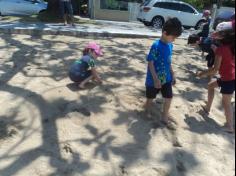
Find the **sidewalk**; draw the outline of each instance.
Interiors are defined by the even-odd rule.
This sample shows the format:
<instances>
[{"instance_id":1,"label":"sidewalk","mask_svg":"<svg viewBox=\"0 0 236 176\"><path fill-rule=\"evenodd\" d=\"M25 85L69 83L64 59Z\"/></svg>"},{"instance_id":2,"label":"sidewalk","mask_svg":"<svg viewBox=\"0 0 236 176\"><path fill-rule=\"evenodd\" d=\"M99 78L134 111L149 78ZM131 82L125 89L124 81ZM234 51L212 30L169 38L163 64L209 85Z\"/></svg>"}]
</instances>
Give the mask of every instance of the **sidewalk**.
<instances>
[{"instance_id":1,"label":"sidewalk","mask_svg":"<svg viewBox=\"0 0 236 176\"><path fill-rule=\"evenodd\" d=\"M150 38L148 37L155 38L161 36L161 30L157 30L145 26L141 23L135 22L116 22L96 20L96 24L80 24L75 27L65 26L63 24L39 23L32 23L10 22L0 22L0 33L17 34L40 35L60 35L71 36L82 37L86 36L93 37L108 37L141 38ZM181 38L186 39L190 33L185 31Z\"/></svg>"}]
</instances>

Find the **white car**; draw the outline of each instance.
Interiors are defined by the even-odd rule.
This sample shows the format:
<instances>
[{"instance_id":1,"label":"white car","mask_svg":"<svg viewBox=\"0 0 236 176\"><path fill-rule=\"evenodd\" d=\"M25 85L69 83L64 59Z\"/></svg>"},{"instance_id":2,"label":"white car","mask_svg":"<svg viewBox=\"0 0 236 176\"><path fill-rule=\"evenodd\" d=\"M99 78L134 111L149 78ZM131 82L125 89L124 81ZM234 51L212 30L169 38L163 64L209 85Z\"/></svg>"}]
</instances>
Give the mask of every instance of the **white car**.
<instances>
[{"instance_id":1,"label":"white car","mask_svg":"<svg viewBox=\"0 0 236 176\"><path fill-rule=\"evenodd\" d=\"M193 27L197 29L206 21L203 18L203 14L198 12L195 8L188 4L180 1L164 0L147 0L141 5L140 10L138 17L138 20L142 22L146 25L149 26L153 25L152 26L156 28L162 28L163 25L166 20L171 17L177 17L182 23L184 27Z\"/></svg>"},{"instance_id":2,"label":"white car","mask_svg":"<svg viewBox=\"0 0 236 176\"><path fill-rule=\"evenodd\" d=\"M0 15L30 15L37 14L47 9L47 3L42 0L0 0Z\"/></svg>"}]
</instances>

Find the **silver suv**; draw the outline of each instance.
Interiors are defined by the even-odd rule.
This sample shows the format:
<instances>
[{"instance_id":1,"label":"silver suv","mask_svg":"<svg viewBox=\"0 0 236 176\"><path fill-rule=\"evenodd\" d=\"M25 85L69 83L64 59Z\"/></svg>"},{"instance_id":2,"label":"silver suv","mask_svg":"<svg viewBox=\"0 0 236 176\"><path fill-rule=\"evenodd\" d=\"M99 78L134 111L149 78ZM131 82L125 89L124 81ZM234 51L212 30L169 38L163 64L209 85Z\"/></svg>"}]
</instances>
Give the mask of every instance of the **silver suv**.
<instances>
[{"instance_id":1,"label":"silver suv","mask_svg":"<svg viewBox=\"0 0 236 176\"><path fill-rule=\"evenodd\" d=\"M166 20L171 17L176 17L182 22L183 26L188 27L193 27L198 28L206 21L202 18L203 14L198 12L194 7L189 4L180 1L164 0L147 0L142 4L140 8L140 12L138 16L138 20L144 23L144 24L148 26L152 26L156 28L161 28Z\"/></svg>"}]
</instances>

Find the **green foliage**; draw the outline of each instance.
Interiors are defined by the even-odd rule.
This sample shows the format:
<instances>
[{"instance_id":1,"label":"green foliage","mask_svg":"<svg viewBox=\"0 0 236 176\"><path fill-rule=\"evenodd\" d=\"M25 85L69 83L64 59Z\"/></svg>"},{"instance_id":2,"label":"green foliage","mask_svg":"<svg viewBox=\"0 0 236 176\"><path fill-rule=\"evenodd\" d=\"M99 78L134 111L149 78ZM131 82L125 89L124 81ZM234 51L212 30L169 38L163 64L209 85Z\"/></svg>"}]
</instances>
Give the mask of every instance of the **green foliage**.
<instances>
[{"instance_id":1,"label":"green foliage","mask_svg":"<svg viewBox=\"0 0 236 176\"><path fill-rule=\"evenodd\" d=\"M188 3L192 5L199 10L208 9L210 9L211 8L213 4L217 4L218 1L216 0L183 0L183 1ZM221 1L223 6L231 7L235 7L235 1L231 0L223 0Z\"/></svg>"},{"instance_id":2,"label":"green foliage","mask_svg":"<svg viewBox=\"0 0 236 176\"><path fill-rule=\"evenodd\" d=\"M183 1L188 3L192 5L199 10L203 10L204 8L208 8L212 5L210 4L213 4L212 0L183 0Z\"/></svg>"}]
</instances>

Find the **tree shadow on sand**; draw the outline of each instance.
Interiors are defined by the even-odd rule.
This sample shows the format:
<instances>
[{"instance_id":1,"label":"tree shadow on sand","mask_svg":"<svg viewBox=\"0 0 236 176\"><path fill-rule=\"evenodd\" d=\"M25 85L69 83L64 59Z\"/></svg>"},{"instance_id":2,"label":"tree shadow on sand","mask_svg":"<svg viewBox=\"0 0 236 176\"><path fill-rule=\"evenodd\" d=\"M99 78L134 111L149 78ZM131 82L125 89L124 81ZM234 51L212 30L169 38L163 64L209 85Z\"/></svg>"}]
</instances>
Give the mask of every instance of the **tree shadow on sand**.
<instances>
[{"instance_id":1,"label":"tree shadow on sand","mask_svg":"<svg viewBox=\"0 0 236 176\"><path fill-rule=\"evenodd\" d=\"M11 60L8 60L12 63L11 67L4 64L2 66L4 72L0 78L1 83L0 86L0 91L9 93L15 96L24 99L25 102L28 102L35 106L39 110L41 119L42 131L42 139L43 143L41 146L14 156L16 159L8 166L0 170L0 175L9 176L15 175L19 171L24 168L37 159L42 156L45 156L49 158L50 164L56 171L51 175L59 176L57 175L66 175L71 174L75 172L81 173L81 174L90 168L89 163L81 161L79 153L71 152L72 160L69 164L61 155L62 150L59 144L57 131L58 131L56 124L57 119L65 117L72 109L63 109L69 105L74 104L74 106L80 107L81 105L77 104L77 102L72 102L62 99L57 99L52 102L48 102L39 94L28 89L10 85L8 82L17 74L21 72L27 77L29 76L24 69L31 65L37 65L38 63L34 57L39 51L41 47L34 48L34 46L30 46L22 43L9 36L1 35L2 39L3 39L9 44L20 49L13 52ZM15 133L13 130L9 131L8 128L10 125L17 128L27 131L27 129L21 127L19 122L14 120L15 117L17 117L17 113L14 113L10 116L6 117L2 116L0 119L4 120L0 127L1 131L1 139L14 134ZM3 160L13 156L9 154L18 146L12 146L5 155L0 156L0 160ZM22 139L16 144L19 145L25 141L28 137L23 135ZM55 71L54 77L57 81L58 76ZM22 52L21 49L23 49L27 52ZM41 40L42 44L45 41ZM63 73L64 77L66 75ZM19 57L21 60L19 61ZM46 69L50 69L50 67Z\"/></svg>"},{"instance_id":2,"label":"tree shadow on sand","mask_svg":"<svg viewBox=\"0 0 236 176\"><path fill-rule=\"evenodd\" d=\"M16 120L15 118L17 114L17 112L12 112L14 113L8 113L11 115L5 116L0 116L0 140L3 140L7 138L10 138L18 134L18 130L20 130L24 128L25 127L21 125L22 120Z\"/></svg>"},{"instance_id":3,"label":"tree shadow on sand","mask_svg":"<svg viewBox=\"0 0 236 176\"><path fill-rule=\"evenodd\" d=\"M187 115L185 115L185 119L184 120L189 127L188 130L189 130L194 133L201 134L199 135L206 134L212 134L221 135L228 139L233 145L235 142L234 138L232 136L234 135L223 131L223 126L219 125L214 119L209 117L203 110L201 110L198 112L202 117L202 119L201 120L193 116Z\"/></svg>"},{"instance_id":4,"label":"tree shadow on sand","mask_svg":"<svg viewBox=\"0 0 236 176\"><path fill-rule=\"evenodd\" d=\"M171 152L164 154L162 162L168 164L170 167L169 171L164 175L169 176L187 176L190 172L191 170L195 168L200 164L198 160L196 159L194 155L188 152L181 149L179 150L176 149L172 152Z\"/></svg>"},{"instance_id":5,"label":"tree shadow on sand","mask_svg":"<svg viewBox=\"0 0 236 176\"><path fill-rule=\"evenodd\" d=\"M4 72L0 78L0 91L7 92L23 99L27 102L35 106L39 110L42 129L42 145L33 149L16 156L16 159L8 166L0 170L0 173L5 176L15 175L19 171L23 169L43 155L48 157L50 166L55 170L51 175L54 176L79 174L83 174L91 168L91 163L88 161L82 161L80 153L74 152L70 146L60 146L58 136L58 129L56 123L60 118L64 118L71 112L75 111L89 118L89 113L97 113L105 111L103 105L108 101L107 97L112 95L115 103L120 109L115 111L117 117L112 123L117 126L126 125L128 134L132 137L132 141L118 145L112 144L117 138L109 127L103 129L99 129L89 124L83 126L91 136L90 138L79 137L79 141L84 145L89 147L93 145L96 146L93 152L95 158L100 156L104 161L111 161L111 154L121 157L121 162L118 168L122 174L127 173L126 169L134 165L138 161L142 159L146 160L150 158L150 154L148 151L148 147L152 138L150 133L161 127L154 121L148 121L140 116L140 112L125 109L121 104L121 99L116 96L112 89L123 86L133 87L138 88L134 86L134 82L122 84L124 78L131 77L139 81L144 77L143 68L133 67L129 64L132 62L145 63L146 46L144 44L130 43L126 44L109 38L110 43L104 46L104 50L112 53L112 56L107 56L100 61L99 65L110 68L107 73L102 73L102 77L106 80L110 77L115 77L116 81L107 81L105 86L92 88L93 94L89 96L80 96L79 101L69 101L62 98L57 98L52 101L48 101L40 94L26 88L12 85L9 83L14 76L21 72L26 78L33 78L37 77L46 78L50 78L56 81L60 81L66 78L69 65L72 63L72 59L66 58L73 54L78 45L81 49L85 42L83 40L77 43L72 43L68 44L63 41L52 41L40 38L34 39L35 43L41 43L41 45L31 46L24 44L10 36L1 35L2 39L14 46L20 50L14 52L10 60L14 64L10 66L3 64ZM176 171L180 173L188 173L193 166L198 164L194 156L184 151L175 151L166 154L163 158L163 163L169 164L171 169L170 174ZM62 44L68 46L64 51L54 51L53 45ZM64 150L71 155L72 161L69 162L60 155ZM0 157L0 161L9 158L12 149ZM8 133L4 124L3 131L4 132L3 139ZM44 57L43 62L37 60L38 55ZM67 85L71 91L77 91L73 86ZM45 75L40 73L40 71L45 71L50 74ZM184 158L190 158L189 163L184 162ZM176 156L174 164L171 157L172 155ZM49 61L55 61L55 63L50 65ZM24 54L20 49L28 51ZM32 36L26 39L32 41ZM171 131L171 137L176 138ZM23 58L20 62L16 58ZM138 99L140 95L136 96L132 95ZM36 72L31 72L33 68ZM127 87L123 88L127 92ZM27 138L25 137L21 142ZM126 48L129 52L125 51Z\"/></svg>"},{"instance_id":6,"label":"tree shadow on sand","mask_svg":"<svg viewBox=\"0 0 236 176\"><path fill-rule=\"evenodd\" d=\"M89 168L89 164L85 162L80 161L80 153L71 153L73 161L69 163L61 157L61 149L59 145L57 130L56 123L57 119L64 117L71 111L66 109L63 111L59 108L63 107L60 105L66 105L74 103L76 104L76 102L69 102L65 100L61 99L56 100L50 103L44 100L43 97L35 93L25 89L8 85L0 86L0 90L8 92L14 94L18 92L24 93L16 95L20 97L25 94L29 92L32 96L25 100L35 105L39 109L40 113L42 128L42 136L43 144L37 148L27 151L24 153L19 155L15 161L9 166L1 170L0 169L0 173L5 176L9 176L13 175L41 156L45 156L50 158L50 165L56 169L55 173L51 175L62 175L69 172L71 173L76 172L82 173ZM8 153L7 153L0 157L2 160L8 156ZM81 107L78 103L76 107ZM73 170L73 168L77 168L77 170Z\"/></svg>"},{"instance_id":7,"label":"tree shadow on sand","mask_svg":"<svg viewBox=\"0 0 236 176\"><path fill-rule=\"evenodd\" d=\"M90 168L90 163L82 161L79 153L77 153L67 147L62 147L59 145L58 132L56 124L58 119L66 117L69 112L76 111L84 115L85 115L91 112L97 113L102 111L101 107L107 100L103 97L96 96L88 98L84 96L79 97L81 103L60 99L56 99L51 102L47 101L43 96L31 90L9 84L13 77L20 73L22 73L26 78L47 77L59 81L67 77L68 66L73 62L65 58L72 55L71 49L60 51L54 51L53 45L60 43L56 41L50 41L39 37L31 37L27 36L26 40L37 42L37 44L31 46L15 39L14 36L1 35L1 39L5 41L9 46L18 48L13 52L11 58L7 61L11 64L3 63L1 66L3 73L0 77L0 91L9 93L17 97L21 98L25 101L35 106L39 111L41 120L42 132L42 139L43 143L40 146L22 153L22 154L12 156L11 152L17 148L14 146L8 150L9 151L0 157L0 161L14 156L16 159L8 166L0 170L1 175L8 176L14 175L34 161L43 156L49 157L50 166L56 171L50 175L70 175L74 173L82 174ZM129 65L125 58L117 63L107 62L101 61L101 64L114 68L113 73L116 68L119 68L119 72L117 78L121 79L128 76L132 73L137 73L136 69L129 67ZM105 143L99 143L99 147L94 154L96 156L101 154L105 160L110 158L104 150L105 147L110 145L115 138L115 136L111 135L106 139ZM17 126L15 121L10 116L6 118L11 122L7 123L1 124L1 138L5 138L9 135L8 128L9 124L13 124ZM114 55L117 57L126 53L119 49L124 44L120 43L114 43L114 50ZM60 155L64 148L67 148L73 160L69 162ZM18 145L22 144L31 134L29 134L22 137L22 139L16 144ZM87 112L86 106L93 102L98 102L99 99L100 104L92 105ZM92 126L88 125L84 127L91 132L95 131ZM59 64L50 65L44 66L51 61L55 61ZM141 51L136 57L142 60L143 56ZM114 86L108 86L108 87L101 90L108 91ZM43 56L45 60L37 60L38 56ZM73 49L76 45L67 45ZM42 74L44 71L50 73L46 75ZM85 140L84 143L89 144L90 141ZM137 158L135 156L132 162L134 163ZM16 117L18 115L13 113L12 117ZM133 57L133 54L129 53L129 57ZM119 149L113 148L119 153ZM110 131L105 131L106 135ZM132 144L129 148L135 145ZM55 60L59 58L62 60ZM28 129L21 129L22 131ZM129 47L134 47L130 45Z\"/></svg>"}]
</instances>

